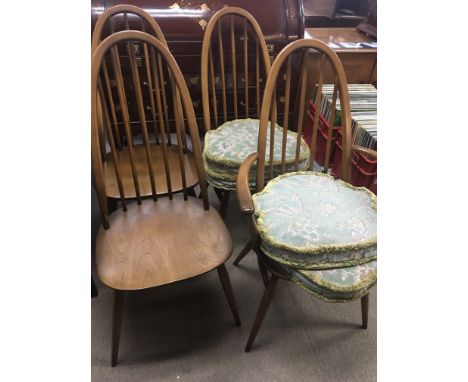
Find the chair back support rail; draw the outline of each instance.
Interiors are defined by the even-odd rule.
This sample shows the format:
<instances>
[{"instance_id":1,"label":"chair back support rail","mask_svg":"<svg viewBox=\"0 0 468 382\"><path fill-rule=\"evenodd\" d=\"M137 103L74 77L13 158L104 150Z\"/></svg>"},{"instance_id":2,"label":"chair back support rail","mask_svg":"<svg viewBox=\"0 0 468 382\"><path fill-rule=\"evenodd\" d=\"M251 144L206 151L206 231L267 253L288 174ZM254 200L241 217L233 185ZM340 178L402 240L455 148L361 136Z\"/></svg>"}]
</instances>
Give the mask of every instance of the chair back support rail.
<instances>
[{"instance_id":1,"label":"chair back support rail","mask_svg":"<svg viewBox=\"0 0 468 382\"><path fill-rule=\"evenodd\" d=\"M259 25L252 15L243 9L236 7L225 7L214 14L208 23L205 31L202 48L201 63L201 82L203 111L205 130L209 131L212 127L212 119L215 128L229 119L233 119L254 117L258 118L260 114L261 96L263 92L261 79L268 76L271 66L268 51L263 34ZM234 115L228 116L227 102L233 102ZM249 68L253 68L255 65L255 78L249 79ZM237 52L242 51L242 62L238 65L239 58ZM243 95L241 90L237 87L243 87ZM242 94L239 101L238 94Z\"/></svg>"},{"instance_id":2,"label":"chair back support rail","mask_svg":"<svg viewBox=\"0 0 468 382\"><path fill-rule=\"evenodd\" d=\"M320 40L298 40L290 44L279 53L272 65L265 87L261 110L258 143L258 152L256 182L256 188L257 192L261 191L265 184L265 171L269 171L269 179L273 179L273 167L274 161L270 160L269 166L265 167L266 148L268 129L268 121L273 127L276 120L271 120L271 110L275 108L277 81L285 81L284 94L285 109L283 127L281 157L281 174L287 171L285 164L286 154L286 141L288 129L297 131L297 136L294 168L297 172L299 165L299 159L304 120L304 107L311 89L317 93L315 99L318 110L322 101L321 97L324 73L327 65L330 65L335 75L334 88L329 119L329 129L326 145L325 173L328 168L328 162L330 158L330 153L333 123L336 111L337 98L340 102L341 124L341 130L343 142L342 169L341 178L345 181L350 182L351 166L351 119L347 80L342 64L336 53ZM297 118L297 126L290 126L288 119L291 81L291 62L294 54L301 54L302 62L299 82L299 105ZM317 141L319 118L319 113L315 113L313 120L312 135L310 146L310 169L313 170ZM318 65L318 77L308 80L308 68L310 64ZM273 158L274 150L274 129L270 128L269 158ZM286 73L285 78L279 78L278 74L285 63Z\"/></svg>"},{"instance_id":3,"label":"chair back support rail","mask_svg":"<svg viewBox=\"0 0 468 382\"><path fill-rule=\"evenodd\" d=\"M159 124L153 124L156 133L159 127L163 155L164 169L168 186L168 195L172 200L171 181L169 174L168 150L162 118L160 93L158 90L164 71L173 79L174 90L178 95L180 103L173 103L173 110L167 110L168 115L171 111L176 121L176 133L178 148L181 181L183 186L183 197L187 201L187 190L185 176L185 167L184 154L182 146L182 125L179 120L185 117L191 138L204 208L209 209L205 175L201 154L201 147L192 104L187 87L179 68L173 57L164 43L153 36L140 31L121 31L113 34L102 41L94 52L92 60L92 76L91 80L92 100L91 110L92 140L92 160L96 190L98 195L104 229L109 227L107 200L103 169L102 141L104 137L101 133L104 129L113 161L123 209L126 210L126 199L123 189L117 148L115 142L114 132L111 127L109 111L109 98L104 95L105 91L102 79L106 77L106 61L111 54L117 85L118 97L120 101L126 139L128 143L128 150L137 202L141 205L141 198L139 188L139 182L135 167L134 148L131 127L129 121L126 99L131 96L136 99L140 130L145 150L146 162L150 179L153 200L157 201L157 196L154 172L156 167L151 158L151 145L156 144L149 141L148 126L146 120L143 102L143 92L147 92L146 96L150 98L156 98L159 118ZM133 82L126 87L122 80L121 67L118 62L118 47L127 48L129 64ZM143 44L145 54L145 65L140 67L136 61L133 47L136 42ZM148 87L142 87L142 75L144 71L147 77L152 76L157 90L152 92ZM101 114L104 123L99 119Z\"/></svg>"}]
</instances>

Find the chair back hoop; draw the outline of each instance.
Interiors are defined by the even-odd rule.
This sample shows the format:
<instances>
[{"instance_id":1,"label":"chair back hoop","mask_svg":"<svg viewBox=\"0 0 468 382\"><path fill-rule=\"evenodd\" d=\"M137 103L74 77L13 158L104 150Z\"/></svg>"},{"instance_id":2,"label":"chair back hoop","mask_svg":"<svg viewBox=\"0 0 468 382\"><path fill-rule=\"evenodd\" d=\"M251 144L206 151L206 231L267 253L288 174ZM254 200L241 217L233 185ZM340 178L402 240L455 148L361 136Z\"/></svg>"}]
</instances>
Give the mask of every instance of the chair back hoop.
<instances>
[{"instance_id":1,"label":"chair back hoop","mask_svg":"<svg viewBox=\"0 0 468 382\"><path fill-rule=\"evenodd\" d=\"M269 169L265 167L268 124L270 120L274 126L271 116L272 101L275 97L275 87L281 67L288 60L286 72L290 71L291 55L300 50L304 50L302 67L299 79L299 107L297 131L297 139L295 165L295 171L298 170L299 157L304 111L304 105L308 99L306 89L312 85L307 81L308 69L308 63L310 59L312 49L320 54L316 63L320 65L318 79L312 86L315 91L316 110L313 120L313 128L310 149L311 159L310 168L312 170L315 156L315 144L317 137L317 128L319 123L321 96L324 68L328 62L331 66L335 77L333 103L329 121L329 125L333 128L337 93L339 93L342 141L343 149L341 178L349 183L351 172L351 123L350 104L346 76L341 61L335 52L323 42L313 39L302 39L293 42L285 47L278 55L272 65L265 87L261 110L258 143L258 155L256 183L257 192L263 189L265 182L265 172L270 171L269 180L273 178L273 163L271 159ZM283 139L281 165L281 172L284 173L287 121L283 126ZM273 157L274 136L273 129L270 129L270 158ZM288 87L288 75L286 75L286 90ZM289 93L286 93L286 101Z\"/></svg>"},{"instance_id":2,"label":"chair back hoop","mask_svg":"<svg viewBox=\"0 0 468 382\"><path fill-rule=\"evenodd\" d=\"M249 107L253 104L249 100L249 82L254 82L249 80L249 38L253 37L256 41L255 56L255 71L256 75L255 84L256 112L252 116L256 114L258 119L260 112L261 97L260 84L260 61L264 62L263 67L266 79L269 73L271 65L267 47L265 41L264 36L258 23L252 15L244 9L236 7L226 7L213 14L206 27L203 40L201 60L201 82L203 114L205 130L210 131L212 117L216 129L218 125L218 102L216 92L217 84L219 79L221 91L221 102L219 124L227 121L227 85L226 80L228 76L225 69L225 58L229 57L224 52L224 48L230 45L231 55L231 62L226 64L231 69L232 87L232 100L234 108L234 120L239 117L239 109L243 109L245 118L249 118ZM244 93L243 98L238 109L237 90L238 81L237 74L236 42L234 22L234 16L242 18L243 22L242 35L237 37L239 41L243 40L242 46L244 74L243 73ZM230 28L229 43L224 46L221 25L222 19L229 16ZM212 39L215 35L218 40L218 60L213 59ZM214 67L216 63L219 68L220 76L216 79ZM210 112L210 101L212 107Z\"/></svg>"},{"instance_id":3,"label":"chair back hoop","mask_svg":"<svg viewBox=\"0 0 468 382\"><path fill-rule=\"evenodd\" d=\"M104 11L98 19L95 26L92 37L92 53L93 53L101 41L102 33L105 26L108 21L114 16L118 14L125 14L123 15L131 14L139 16L148 23L152 30L154 34L163 44L167 46L167 42L163 33L157 22L155 20L151 15L142 9L136 6L122 4L124 5L119 5L113 6Z\"/></svg>"},{"instance_id":4,"label":"chair back hoop","mask_svg":"<svg viewBox=\"0 0 468 382\"><path fill-rule=\"evenodd\" d=\"M174 84L180 97L182 107L180 111L184 112L192 142L193 150L204 208L209 210L206 181L202 158L200 141L192 103L187 87L177 63L165 45L155 37L141 31L121 31L113 34L102 41L93 54L92 61L91 94L92 160L96 189L98 196L104 228L109 226L107 201L102 158L98 117L99 107L97 103L100 99L105 122L109 122L109 115L107 111L107 105L101 95L103 88L100 73L104 67L104 56L119 43L137 41L146 44L151 51L153 68L156 72L156 56L161 57L168 71L174 79ZM133 81L133 87L138 107L138 111L145 151L146 163L151 180L153 200L156 200L156 187L153 174L154 170L151 158L151 149L148 137L148 133L142 101L142 90L139 72L134 56L130 55ZM141 203L138 190L138 179L134 165L133 153L134 149L128 122L125 127L128 144L128 150L133 174L134 186L137 193L137 201ZM183 187L184 199L187 199L187 191L185 181L185 163L180 140L181 130L181 123L175 123L179 146L179 161ZM114 160L114 164L117 180L122 181L119 172L119 162L112 134L112 129L107 128L107 135ZM167 155L164 154L164 166L167 178L169 178ZM119 187L122 203L126 203L123 189ZM167 152L166 140L162 138L163 154ZM178 107L174 104L174 113L177 120ZM125 87L119 88L120 93L125 91Z\"/></svg>"},{"instance_id":5,"label":"chair back hoop","mask_svg":"<svg viewBox=\"0 0 468 382\"><path fill-rule=\"evenodd\" d=\"M105 25L109 22L111 34L115 33L113 21L112 17L119 14L123 14L125 21L125 29L129 31L129 25L127 15L132 14L140 17L142 22L142 31L152 34L166 46L168 46L164 35L160 27L153 17L141 8L131 5L116 5L106 10L97 20L92 38L92 53L96 49L100 42ZM151 73L147 77L147 82L150 92L161 90L161 94L157 95L162 101L160 114L165 124L165 135L169 144L172 145L172 140L170 132L170 121L167 114L168 103L165 87L166 82L160 72L161 78L160 84L153 84ZM117 121L115 117L114 104L110 88L110 78L105 70L105 84L109 100L115 129L119 129L116 126ZM169 87L171 90L173 104L177 104L178 109L181 109L180 101L180 97L174 89L173 78L169 72ZM182 125L183 130L181 135L183 144L184 151L187 151L186 131L183 118L178 114L178 120ZM120 66L119 50L115 47L113 54L113 65ZM156 110L156 106L152 98L150 108L153 112L153 120L155 124L158 113L154 112ZM143 49L145 64L148 64L150 59L147 48L144 44ZM119 133L117 130L117 145L120 150ZM151 30L145 30L145 21L148 23ZM135 49L134 45L130 43L128 48ZM159 71L162 72L161 63L159 62ZM157 133L156 139L159 143L159 137ZM120 86L122 86L123 77Z\"/></svg>"}]
</instances>

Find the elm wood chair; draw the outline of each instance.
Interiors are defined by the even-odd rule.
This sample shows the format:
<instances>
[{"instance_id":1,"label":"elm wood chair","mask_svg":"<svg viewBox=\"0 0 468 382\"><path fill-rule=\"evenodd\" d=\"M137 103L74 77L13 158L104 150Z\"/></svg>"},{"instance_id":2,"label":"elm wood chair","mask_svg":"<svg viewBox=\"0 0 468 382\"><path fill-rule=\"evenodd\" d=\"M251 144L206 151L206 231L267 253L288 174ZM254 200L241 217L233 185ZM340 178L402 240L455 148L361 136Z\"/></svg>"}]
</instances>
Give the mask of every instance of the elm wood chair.
<instances>
[{"instance_id":1,"label":"elm wood chair","mask_svg":"<svg viewBox=\"0 0 468 382\"><path fill-rule=\"evenodd\" d=\"M216 269L236 323L241 325L229 277L224 264L232 253L232 242L228 230L218 212L209 206L200 142L192 103L185 83L179 68L166 46L151 35L138 31L120 31L104 39L93 54L91 88L92 94L92 164L102 221L96 240L96 267L98 275L103 284L114 290L111 363L113 367L117 363L124 292L156 287L191 278ZM187 163L183 161L182 146L179 145L180 176L183 187L182 193L158 198L156 171L164 171L167 179L169 175L169 163L164 128L160 125L163 164L154 165L151 155L157 144L149 142L142 101L141 70L132 59L133 88L138 105L141 130L144 143L146 163L152 191L152 199L145 199L139 203L129 202L120 187L122 207L109 214L105 175L101 155L100 130L98 118L99 101L104 112L107 106L99 95L102 90L101 75L104 68L104 58L118 43L143 42L150 52L151 66L155 68L160 57L164 69L170 72L181 98L182 110L173 107L175 115L181 110L185 116L192 142L197 175L201 191L201 198L191 197L187 193L186 172ZM117 151L112 130L108 129L107 133L112 155ZM115 154L116 173L120 184L120 162ZM133 146L129 145L129 158L133 167ZM176 124L176 133L180 143L181 125ZM126 126L126 136L130 135L130 129Z\"/></svg>"},{"instance_id":2,"label":"elm wood chair","mask_svg":"<svg viewBox=\"0 0 468 382\"><path fill-rule=\"evenodd\" d=\"M121 185L118 181L113 157L105 149L106 144L104 139L101 140L102 144L106 189L112 208L116 208L116 203L120 196L120 186L126 198L136 198L151 197L152 190L147 171L144 145L136 142L134 134L135 118L139 118L137 100L131 97L127 98L125 88L132 86L132 81L126 81L133 61L145 68L142 72L143 84L147 90L143 97L146 120L152 124L154 131L150 135L158 143L152 152L152 160L156 165L163 162L163 156L167 155L170 176L166 179L163 171L156 171L156 180L160 185L156 194L163 195L181 192L184 186L180 181L179 147L176 142L172 142L170 131L169 102L171 95L173 104L177 104L179 118L174 122L182 124L181 137L186 167L186 184L191 195L198 181L193 154L187 148L184 119L180 117L181 113L180 95L175 90L171 74L166 80L160 57L158 57L156 68L151 67L151 54L145 44L140 45L130 42L124 47L113 47L112 51L104 58L102 75L100 79L99 95L105 99L104 125L114 133L114 142L118 150L116 154L121 166ZM152 34L167 47L167 42L159 26L153 17L138 7L130 5L117 5L108 9L101 15L96 23L92 38L92 53L96 50L103 36L112 34L121 29L128 30L132 27L140 27L142 31ZM164 135L167 142L167 153L163 155L163 148L159 141ZM132 134L128 136L121 132L130 128ZM130 158L129 146L133 146L133 158ZM138 181L134 184L134 175ZM164 125L164 131L159 129Z\"/></svg>"},{"instance_id":3,"label":"elm wood chair","mask_svg":"<svg viewBox=\"0 0 468 382\"><path fill-rule=\"evenodd\" d=\"M251 14L243 9L235 7L225 7L214 14L206 26L203 42L201 60L201 81L203 116L205 127L205 146L203 154L208 183L212 184L221 202L221 214L224 218L227 211L231 191L235 191L235 179L238 168L244 157L239 161L232 163L220 155L212 152L209 140L216 129L232 129L228 122L240 119L240 123L252 121L248 118L258 118L264 81L270 70L270 60L264 36L257 22ZM239 149L243 148L245 134L239 137L230 135L229 140L241 140ZM255 67L255 77L249 78L249 69Z\"/></svg>"},{"instance_id":4,"label":"elm wood chair","mask_svg":"<svg viewBox=\"0 0 468 382\"><path fill-rule=\"evenodd\" d=\"M325 301L332 302L349 302L361 298L362 327L366 328L368 319L368 292L377 282L376 203L376 196L367 190L349 185L351 166L351 120L347 82L342 65L337 55L325 44L317 40L298 40L285 47L274 61L266 85L262 104L258 142L258 151L249 155L242 165L237 178L237 193L241 211L248 217L253 246L259 258L266 287L245 350L250 350L269 307L279 279L292 281L308 292ZM341 161L340 180L322 172L304 171L284 173L271 180L264 186L265 172L272 172L271 165L265 168L267 124L279 71L284 63L288 65L293 54L303 54L305 61L313 58L321 64L318 78L312 80L312 86L318 86L318 97L320 102L323 73L328 64L334 72L335 78L332 115L335 113L336 99L340 98L342 118L341 130L343 149ZM301 133L306 90L308 85L306 64L301 74L298 125L298 138ZM251 167L256 162L256 192L252 197L248 176ZM313 125L311 150L311 159L314 158L318 122L317 118ZM313 170L313 159L309 167ZM299 161L296 155L296 167Z\"/></svg>"},{"instance_id":5,"label":"elm wood chair","mask_svg":"<svg viewBox=\"0 0 468 382\"><path fill-rule=\"evenodd\" d=\"M260 27L252 15L243 9L235 7L225 7L214 14L206 26L203 42L201 60L201 79L202 101L205 131L204 162L208 183L213 186L221 202L220 213L224 217L227 212L228 205L231 192L236 190L236 177L241 164L248 154L255 151L258 132L261 99L266 78L270 71L270 59L264 37ZM281 135L281 128L276 123L276 103L272 109L272 133ZM245 256L252 248L249 241L242 250L238 258ZM305 141L300 156L309 156ZM294 143L296 138L293 132L288 132L290 140ZM251 186L254 187L255 178L252 172ZM286 159L294 161L293 154ZM273 161L279 159L272 155Z\"/></svg>"}]
</instances>

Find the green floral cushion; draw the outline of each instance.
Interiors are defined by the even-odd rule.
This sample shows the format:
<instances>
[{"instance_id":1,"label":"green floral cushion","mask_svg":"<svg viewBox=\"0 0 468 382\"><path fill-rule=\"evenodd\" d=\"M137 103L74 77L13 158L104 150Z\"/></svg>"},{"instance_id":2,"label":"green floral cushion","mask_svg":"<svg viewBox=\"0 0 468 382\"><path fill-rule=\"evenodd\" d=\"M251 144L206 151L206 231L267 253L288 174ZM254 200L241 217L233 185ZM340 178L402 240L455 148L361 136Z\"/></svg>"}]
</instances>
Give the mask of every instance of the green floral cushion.
<instances>
[{"instance_id":1,"label":"green floral cushion","mask_svg":"<svg viewBox=\"0 0 468 382\"><path fill-rule=\"evenodd\" d=\"M225 123L216 129L206 133L205 138L205 144L203 154L207 161L216 163L227 167L238 168L249 154L257 151L259 119L239 119L231 121ZM286 163L290 163L294 162L297 142L297 133L288 130L286 142ZM274 146L274 164L281 164L281 154L283 130L278 124L275 125ZM301 161L308 159L310 155L309 148L302 138L299 159ZM267 140L267 148L266 163L269 163L270 129L268 125Z\"/></svg>"},{"instance_id":2,"label":"green floral cushion","mask_svg":"<svg viewBox=\"0 0 468 382\"><path fill-rule=\"evenodd\" d=\"M269 182L263 191L253 196L257 228L262 240L262 248L267 256L283 264L302 269L320 269L354 265L376 259L376 196L366 189L354 187L329 175L313 172L295 172L282 175Z\"/></svg>"},{"instance_id":3,"label":"green floral cushion","mask_svg":"<svg viewBox=\"0 0 468 382\"><path fill-rule=\"evenodd\" d=\"M281 267L288 274L291 280L310 293L325 301L338 302L346 302L360 298L367 294L377 281L377 261L372 261L360 265L335 269L319 270L300 270L285 266Z\"/></svg>"},{"instance_id":4,"label":"green floral cushion","mask_svg":"<svg viewBox=\"0 0 468 382\"><path fill-rule=\"evenodd\" d=\"M211 172L216 173L220 173L224 178L228 179L232 179L236 177L239 170L238 168L227 167L223 165L209 161L204 158L205 168L208 168ZM307 170L309 166L309 157L304 160L298 162L298 171ZM249 178L253 180L256 178L256 162L251 168L249 175ZM295 163L285 164L285 172L290 172L295 171ZM281 166L276 164L273 169L275 176L281 174ZM264 173L266 177L269 173L269 165L266 165L267 171Z\"/></svg>"},{"instance_id":5,"label":"green floral cushion","mask_svg":"<svg viewBox=\"0 0 468 382\"><path fill-rule=\"evenodd\" d=\"M238 169L228 168L223 168L209 164L205 159L204 161L205 170L208 183L218 188L229 190L236 190L236 180ZM249 176L249 181L250 187L253 191L255 189L256 179L256 174L255 169L251 169ZM307 169L309 165L308 158L304 161L299 163L299 170ZM294 164L290 165L287 165L285 169L286 172L290 171L294 171ZM281 168L274 168L274 176L280 175ZM266 180L267 181L269 177L268 170L265 174Z\"/></svg>"},{"instance_id":6,"label":"green floral cushion","mask_svg":"<svg viewBox=\"0 0 468 382\"><path fill-rule=\"evenodd\" d=\"M210 173L208 169L206 169L206 178L208 183L217 188L223 189L224 190L235 191L236 189L236 181L234 180L225 180L218 178ZM251 190L255 190L255 181L251 182L250 180L249 182L249 186Z\"/></svg>"},{"instance_id":7,"label":"green floral cushion","mask_svg":"<svg viewBox=\"0 0 468 382\"><path fill-rule=\"evenodd\" d=\"M317 270L330 268L331 266L336 267L345 267L353 265L362 264L377 259L377 245L366 248L355 250L346 250L338 252L324 252L318 253L313 256L313 261L311 261L310 256L306 256L302 253L294 251L289 251L282 249L278 249L262 241L260 245L263 253L281 263L303 269L312 269Z\"/></svg>"}]
</instances>

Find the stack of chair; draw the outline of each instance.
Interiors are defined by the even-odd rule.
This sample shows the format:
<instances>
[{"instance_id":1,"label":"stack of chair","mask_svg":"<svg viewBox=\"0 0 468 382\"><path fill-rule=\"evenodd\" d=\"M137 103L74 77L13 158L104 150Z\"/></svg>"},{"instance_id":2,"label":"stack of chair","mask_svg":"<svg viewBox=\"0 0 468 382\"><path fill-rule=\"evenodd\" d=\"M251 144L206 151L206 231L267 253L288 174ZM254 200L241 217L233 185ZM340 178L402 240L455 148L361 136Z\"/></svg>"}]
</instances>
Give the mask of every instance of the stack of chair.
<instances>
[{"instance_id":1,"label":"stack of chair","mask_svg":"<svg viewBox=\"0 0 468 382\"><path fill-rule=\"evenodd\" d=\"M101 27L107 18L117 13L123 13L125 21L128 13L137 14L154 26L153 31L159 30L153 19L143 11L131 6L111 7L98 21L92 60L91 96L92 128L92 159L94 183L98 198L102 221L96 240L96 268L100 281L114 292L112 335L111 366L117 365L123 310L124 294L169 284L199 276L216 269L236 324L240 327L240 320L228 273L224 264L231 255L233 246L229 232L219 213L209 205L200 139L192 103L183 76L161 33L157 38L141 31L128 30L113 33L100 42ZM163 113L161 103L164 79L168 79L174 102ZM164 116L173 121L178 145L171 145L163 121ZM110 163L112 163L112 174L117 185L117 196L120 202L112 206L109 191L114 185L107 180L110 175ZM185 122L192 141L192 154L184 150ZM145 65L138 65L135 46L140 46ZM124 63L131 73L130 82L124 81L122 73ZM198 184L201 190L199 199L190 195L194 184ZM123 123L112 123L114 113L122 115ZM161 139L150 139L150 128L155 128L153 133ZM131 125L129 110L137 110ZM119 103L118 109L112 101L116 92ZM147 106L151 107L150 114L152 124L148 123ZM141 137L142 143L134 143L136 134ZM189 171L193 172L194 183L190 182ZM123 128L123 139L119 139L120 128ZM174 147L175 164L170 150ZM150 198L143 198L146 188Z\"/></svg>"},{"instance_id":2,"label":"stack of chair","mask_svg":"<svg viewBox=\"0 0 468 382\"><path fill-rule=\"evenodd\" d=\"M242 212L248 216L253 246L260 260L260 267L266 288L245 349L250 350L267 311L279 279L291 281L318 298L330 302L348 302L361 299L363 328L367 328L368 304L368 293L377 280L376 196L366 189L355 187L349 184L351 168L351 121L348 90L343 66L337 55L325 44L316 40L300 40L292 43L282 50L273 63L267 82L262 105L257 152L249 155L240 168L237 183L238 198ZM274 173L271 163L265 169L269 117L271 108L275 100L275 85L280 69L285 62L289 65L293 54L302 54L306 63L310 59L315 60L321 70L316 83L318 88L317 103L320 104L323 73L329 64L335 75L332 105L336 105L339 96L341 107L343 150L340 180L328 174L309 171L284 172L266 183L265 172ZM306 102L304 97L307 84L307 72L304 64L300 82L301 106ZM312 126L311 171L317 137L318 116ZM256 193L251 195L249 173L256 162ZM301 134L302 126L298 124L296 133Z\"/></svg>"},{"instance_id":3,"label":"stack of chair","mask_svg":"<svg viewBox=\"0 0 468 382\"><path fill-rule=\"evenodd\" d=\"M264 37L258 23L250 13L238 7L225 7L213 15L208 23L205 31L202 50L201 73L202 97L205 131L205 140L203 156L207 180L215 189L221 200L221 215L224 216L227 210L230 192L236 190L236 177L242 163L248 155L256 150L259 124L260 107L264 81L269 73L271 65ZM282 171L281 164L286 162L286 171L296 170L295 165L297 133L287 130L285 158L281 157L281 145L273 145L266 162L273 158L274 171L277 175ZM299 169L309 167L309 151L305 142L300 136L301 144ZM284 130L276 123L276 103L272 115L272 124L276 127L270 132L276 136L277 143ZM255 78L249 78L249 67L255 66ZM255 189L255 176L253 171L250 177L250 186ZM233 105L234 113L228 115L227 102ZM238 63L238 54L242 52L242 60ZM242 40L242 45L235 43ZM256 63L249 62L249 58Z\"/></svg>"}]
</instances>

